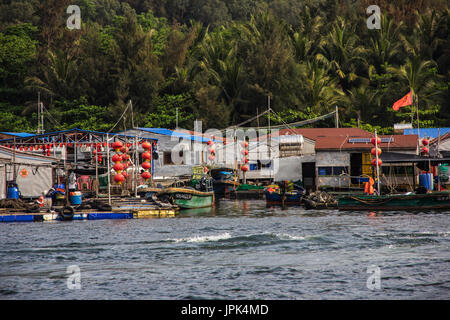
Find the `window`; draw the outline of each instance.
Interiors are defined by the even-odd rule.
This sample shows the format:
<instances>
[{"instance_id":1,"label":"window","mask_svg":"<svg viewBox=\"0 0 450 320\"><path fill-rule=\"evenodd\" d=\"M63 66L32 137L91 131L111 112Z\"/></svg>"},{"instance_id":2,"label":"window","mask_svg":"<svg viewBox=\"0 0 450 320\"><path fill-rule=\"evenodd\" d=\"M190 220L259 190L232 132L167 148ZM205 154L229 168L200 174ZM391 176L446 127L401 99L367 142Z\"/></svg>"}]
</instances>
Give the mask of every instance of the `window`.
<instances>
[{"instance_id":1,"label":"window","mask_svg":"<svg viewBox=\"0 0 450 320\"><path fill-rule=\"evenodd\" d=\"M164 165L172 165L174 164L172 160L171 152L164 152Z\"/></svg>"},{"instance_id":2,"label":"window","mask_svg":"<svg viewBox=\"0 0 450 320\"><path fill-rule=\"evenodd\" d=\"M338 176L344 173L348 174L349 170L349 167L341 166L338 166L334 167L318 167L318 175L321 176Z\"/></svg>"},{"instance_id":3,"label":"window","mask_svg":"<svg viewBox=\"0 0 450 320\"><path fill-rule=\"evenodd\" d=\"M333 175L340 175L344 173L348 174L348 167L333 167Z\"/></svg>"},{"instance_id":4,"label":"window","mask_svg":"<svg viewBox=\"0 0 450 320\"><path fill-rule=\"evenodd\" d=\"M318 175L321 176L327 176L332 175L332 167L319 167L318 170Z\"/></svg>"}]
</instances>

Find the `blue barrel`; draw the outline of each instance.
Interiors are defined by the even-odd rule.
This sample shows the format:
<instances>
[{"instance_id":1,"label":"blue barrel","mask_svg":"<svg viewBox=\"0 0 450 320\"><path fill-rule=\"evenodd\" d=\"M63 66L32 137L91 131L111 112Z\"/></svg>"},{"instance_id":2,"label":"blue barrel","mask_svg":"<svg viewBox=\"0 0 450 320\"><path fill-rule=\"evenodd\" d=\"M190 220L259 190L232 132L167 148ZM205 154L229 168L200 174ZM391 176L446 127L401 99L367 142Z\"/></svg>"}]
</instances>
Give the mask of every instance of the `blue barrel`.
<instances>
[{"instance_id":1,"label":"blue barrel","mask_svg":"<svg viewBox=\"0 0 450 320\"><path fill-rule=\"evenodd\" d=\"M82 196L81 192L71 192L69 196L69 200L72 205L78 205L82 204Z\"/></svg>"},{"instance_id":2,"label":"blue barrel","mask_svg":"<svg viewBox=\"0 0 450 320\"><path fill-rule=\"evenodd\" d=\"M7 198L10 199L19 199L19 197L20 193L18 188L16 184L9 184L7 190Z\"/></svg>"},{"instance_id":3,"label":"blue barrel","mask_svg":"<svg viewBox=\"0 0 450 320\"><path fill-rule=\"evenodd\" d=\"M420 174L419 177L419 185L425 187L427 190L432 191L433 189L433 174L431 173L428 173L424 174Z\"/></svg>"}]
</instances>

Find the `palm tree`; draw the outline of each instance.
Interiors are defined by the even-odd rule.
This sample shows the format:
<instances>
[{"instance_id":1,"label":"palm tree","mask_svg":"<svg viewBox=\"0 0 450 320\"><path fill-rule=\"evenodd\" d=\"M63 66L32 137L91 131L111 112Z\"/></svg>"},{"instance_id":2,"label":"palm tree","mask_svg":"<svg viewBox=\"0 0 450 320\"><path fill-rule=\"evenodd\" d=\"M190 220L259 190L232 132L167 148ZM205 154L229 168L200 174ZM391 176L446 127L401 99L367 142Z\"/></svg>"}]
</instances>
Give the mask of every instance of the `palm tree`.
<instances>
[{"instance_id":1,"label":"palm tree","mask_svg":"<svg viewBox=\"0 0 450 320\"><path fill-rule=\"evenodd\" d=\"M30 90L43 93L47 95L52 99L55 97L61 97L68 98L72 96L77 82L78 77L76 72L77 66L77 59L68 52L64 52L58 49L56 52L50 51L48 52L49 64L44 68L42 77L33 76L25 79L26 88Z\"/></svg>"},{"instance_id":2,"label":"palm tree","mask_svg":"<svg viewBox=\"0 0 450 320\"><path fill-rule=\"evenodd\" d=\"M368 53L368 56L375 67L378 73L382 72L383 67L392 63L394 59L401 51L401 43L399 42L399 38L402 25L402 22L395 24L394 20L382 14L381 19L381 29L377 30L377 29L370 31L371 38L370 39L370 49Z\"/></svg>"},{"instance_id":3,"label":"palm tree","mask_svg":"<svg viewBox=\"0 0 450 320\"><path fill-rule=\"evenodd\" d=\"M316 113L329 112L331 107L346 101L346 97L343 91L337 87L337 80L329 76L326 70L322 68L316 63L310 63L308 62L301 65L300 95L300 99L304 105L310 107L312 111Z\"/></svg>"},{"instance_id":4,"label":"palm tree","mask_svg":"<svg viewBox=\"0 0 450 320\"><path fill-rule=\"evenodd\" d=\"M412 58L408 58L405 64L397 68L395 67L388 67L388 72L394 74L412 90L416 98L420 97L419 101L428 104L433 101L430 99L438 94L438 90L433 90L436 83L436 62L429 60L423 60L418 56L413 56Z\"/></svg>"},{"instance_id":5,"label":"palm tree","mask_svg":"<svg viewBox=\"0 0 450 320\"><path fill-rule=\"evenodd\" d=\"M354 29L349 22L342 18L337 19L331 30L326 37L320 40L320 51L316 56L316 60L321 64L326 67L333 76L337 76L342 89L347 90L353 86L368 82L367 78L361 75L364 74L368 64L364 57L366 50L359 43L359 39L356 34Z\"/></svg>"}]
</instances>

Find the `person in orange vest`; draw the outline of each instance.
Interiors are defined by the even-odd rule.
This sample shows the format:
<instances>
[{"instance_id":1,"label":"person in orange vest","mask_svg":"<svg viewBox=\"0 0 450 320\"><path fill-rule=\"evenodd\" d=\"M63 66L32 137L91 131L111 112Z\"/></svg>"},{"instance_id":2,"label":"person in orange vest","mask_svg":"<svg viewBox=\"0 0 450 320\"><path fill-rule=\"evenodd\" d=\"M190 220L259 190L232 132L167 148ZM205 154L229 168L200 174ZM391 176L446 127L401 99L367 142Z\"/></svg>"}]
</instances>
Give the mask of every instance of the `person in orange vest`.
<instances>
[{"instance_id":1,"label":"person in orange vest","mask_svg":"<svg viewBox=\"0 0 450 320\"><path fill-rule=\"evenodd\" d=\"M372 195L374 192L374 187L373 189L374 181L372 177L369 177L369 181L365 183L365 190L364 192L368 195Z\"/></svg>"}]
</instances>

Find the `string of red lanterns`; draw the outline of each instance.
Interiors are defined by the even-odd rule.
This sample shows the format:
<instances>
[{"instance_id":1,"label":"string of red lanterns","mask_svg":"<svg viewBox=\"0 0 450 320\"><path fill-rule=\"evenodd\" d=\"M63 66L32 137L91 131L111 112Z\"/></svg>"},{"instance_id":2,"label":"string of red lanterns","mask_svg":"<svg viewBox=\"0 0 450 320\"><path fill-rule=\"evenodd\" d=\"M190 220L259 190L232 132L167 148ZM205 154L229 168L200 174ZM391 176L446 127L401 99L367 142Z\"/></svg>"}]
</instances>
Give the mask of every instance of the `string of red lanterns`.
<instances>
[{"instance_id":1,"label":"string of red lanterns","mask_svg":"<svg viewBox=\"0 0 450 320\"><path fill-rule=\"evenodd\" d=\"M242 160L243 164L241 167L241 169L244 173L248 171L249 169L248 163L249 161L247 157L249 153L248 150L248 142L244 141L242 144L243 149L241 152L241 153L243 156Z\"/></svg>"},{"instance_id":2,"label":"string of red lanterns","mask_svg":"<svg viewBox=\"0 0 450 320\"><path fill-rule=\"evenodd\" d=\"M146 182L150 179L152 175L149 171L151 167L151 157L152 159L151 150L152 146L148 141L144 141L142 144L142 148L146 151L141 155L143 160L141 165L144 170L144 172L142 172L141 176L144 180Z\"/></svg>"}]
</instances>

